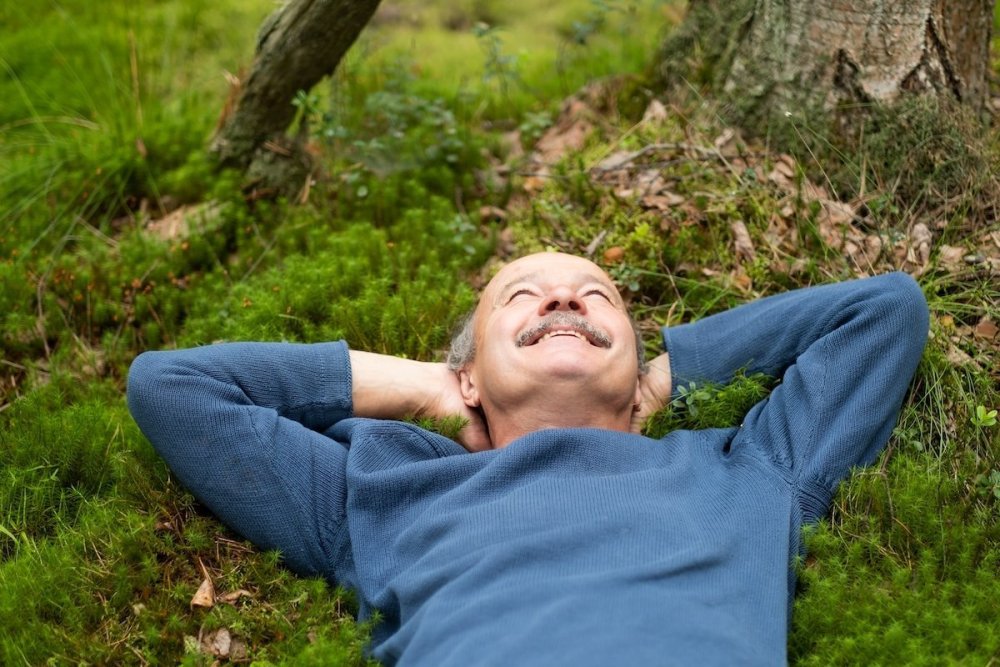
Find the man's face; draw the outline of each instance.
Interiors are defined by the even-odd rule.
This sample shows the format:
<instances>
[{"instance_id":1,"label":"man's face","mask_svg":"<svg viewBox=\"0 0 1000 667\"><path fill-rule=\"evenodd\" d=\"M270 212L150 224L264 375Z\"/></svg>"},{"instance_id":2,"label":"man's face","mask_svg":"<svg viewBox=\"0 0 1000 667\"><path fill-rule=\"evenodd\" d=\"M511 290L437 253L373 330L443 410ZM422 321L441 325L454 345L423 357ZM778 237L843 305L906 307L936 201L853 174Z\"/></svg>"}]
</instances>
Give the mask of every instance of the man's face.
<instances>
[{"instance_id":1,"label":"man's face","mask_svg":"<svg viewBox=\"0 0 1000 667\"><path fill-rule=\"evenodd\" d=\"M473 389L471 404L501 408L524 397L544 400L546 387L578 385L583 397L600 397L628 408L635 400L638 377L638 365L635 334L622 299L606 273L590 261L574 256L555 253L541 253L520 259L504 267L491 281L482 296L475 315L476 352L474 360L464 373Z\"/></svg>"}]
</instances>

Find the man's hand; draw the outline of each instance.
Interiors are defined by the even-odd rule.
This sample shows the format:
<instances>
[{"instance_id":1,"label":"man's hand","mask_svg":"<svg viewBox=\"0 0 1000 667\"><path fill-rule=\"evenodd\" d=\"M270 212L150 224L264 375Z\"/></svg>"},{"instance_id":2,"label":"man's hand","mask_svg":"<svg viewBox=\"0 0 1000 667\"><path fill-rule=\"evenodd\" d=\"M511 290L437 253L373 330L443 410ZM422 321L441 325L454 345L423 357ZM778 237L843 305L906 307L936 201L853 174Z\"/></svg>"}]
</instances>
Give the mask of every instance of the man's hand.
<instances>
[{"instance_id":1,"label":"man's hand","mask_svg":"<svg viewBox=\"0 0 1000 667\"><path fill-rule=\"evenodd\" d=\"M438 394L432 395L417 416L441 419L457 415L467 420L467 423L458 434L458 442L471 452L491 449L492 445L486 425L480 412L466 405L461 393L458 375L444 364L430 364L435 367L439 379L430 386L437 388Z\"/></svg>"},{"instance_id":2,"label":"man's hand","mask_svg":"<svg viewBox=\"0 0 1000 667\"><path fill-rule=\"evenodd\" d=\"M478 411L467 406L463 400L457 375L444 364L422 362L390 356L351 350L350 355L352 370L352 394L355 416L381 419L401 419L412 416L438 419L457 416L467 419L468 423L459 433L458 440L469 452L491 449L492 445L484 420Z\"/></svg>"},{"instance_id":3,"label":"man's hand","mask_svg":"<svg viewBox=\"0 0 1000 667\"><path fill-rule=\"evenodd\" d=\"M648 372L640 377L639 387L641 396L640 402L633 413L630 425L630 431L639 434L648 418L667 405L670 400L672 385L669 357L667 353L663 353L649 362Z\"/></svg>"}]
</instances>

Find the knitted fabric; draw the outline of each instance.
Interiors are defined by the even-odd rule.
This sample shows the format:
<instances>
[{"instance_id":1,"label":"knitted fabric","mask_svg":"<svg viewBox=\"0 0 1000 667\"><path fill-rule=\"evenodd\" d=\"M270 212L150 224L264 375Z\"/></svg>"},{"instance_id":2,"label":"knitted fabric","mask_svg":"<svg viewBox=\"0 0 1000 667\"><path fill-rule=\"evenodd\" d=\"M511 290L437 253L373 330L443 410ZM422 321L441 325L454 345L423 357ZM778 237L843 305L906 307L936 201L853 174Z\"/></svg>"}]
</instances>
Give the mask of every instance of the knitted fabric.
<instances>
[{"instance_id":1,"label":"knitted fabric","mask_svg":"<svg viewBox=\"0 0 1000 667\"><path fill-rule=\"evenodd\" d=\"M675 389L692 381L726 382L737 368L781 377L781 383L734 428L672 432L660 440L595 429L555 429L532 432L502 449L469 454L456 443L410 424L352 417L351 370L346 344L227 344L138 356L129 374L128 401L136 421L182 483L227 524L263 549L279 549L291 569L321 576L357 591L362 619L381 612L370 651L387 665L773 665L785 662L794 559L800 553L801 527L824 516L836 487L853 466L871 463L887 441L924 344L928 325L927 305L917 285L904 274L891 275L789 292L664 331Z\"/></svg>"}]
</instances>

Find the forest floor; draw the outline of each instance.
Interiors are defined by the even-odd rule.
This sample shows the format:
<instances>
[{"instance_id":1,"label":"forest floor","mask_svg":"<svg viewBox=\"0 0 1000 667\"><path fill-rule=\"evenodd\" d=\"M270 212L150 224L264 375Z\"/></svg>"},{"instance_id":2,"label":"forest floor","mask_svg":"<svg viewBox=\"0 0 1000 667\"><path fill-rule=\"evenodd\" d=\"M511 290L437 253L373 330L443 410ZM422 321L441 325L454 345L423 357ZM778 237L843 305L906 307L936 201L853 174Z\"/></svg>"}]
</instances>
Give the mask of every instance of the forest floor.
<instances>
[{"instance_id":1,"label":"forest floor","mask_svg":"<svg viewBox=\"0 0 1000 667\"><path fill-rule=\"evenodd\" d=\"M673 2L443 2L387 1L332 80L297 101L321 169L290 203L256 198L235 173L215 171L205 149L232 81L250 60L255 30L273 6L271 0L164 0L146 8L67 1L4 8L0 50L0 431L0 664L366 664L363 650L370 628L354 621L351 595L320 580L298 578L219 524L177 484L128 415L123 395L129 363L140 351L237 340L320 341L345 338L353 348L440 360L452 329L501 261L530 251L556 249L592 257L618 282L654 352L659 327L693 320L752 299L792 288L903 269L918 279L931 308L931 337L896 428L882 458L841 485L831 516L809 532L788 645L794 664L993 664L1000 659L1000 423L1000 225L994 188L1000 165L1000 133L939 124L924 104L906 105L855 154L811 154L812 141L778 150L725 124L713 103L696 92L658 100L645 78L664 32L684 14ZM685 387L683 398L649 425L649 433L735 424L770 385L763 377L737 377L728 387ZM811 119L789 115L789 126L804 137L820 136Z\"/></svg>"}]
</instances>

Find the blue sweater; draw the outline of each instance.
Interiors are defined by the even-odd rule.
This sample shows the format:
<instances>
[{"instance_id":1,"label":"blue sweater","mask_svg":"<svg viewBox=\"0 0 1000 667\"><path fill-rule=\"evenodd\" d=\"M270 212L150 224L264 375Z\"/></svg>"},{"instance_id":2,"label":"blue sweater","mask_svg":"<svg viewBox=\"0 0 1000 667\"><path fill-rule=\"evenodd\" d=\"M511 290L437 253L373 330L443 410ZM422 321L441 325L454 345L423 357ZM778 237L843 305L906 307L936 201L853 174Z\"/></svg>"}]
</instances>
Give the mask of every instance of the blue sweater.
<instances>
[{"instance_id":1,"label":"blue sweater","mask_svg":"<svg viewBox=\"0 0 1000 667\"><path fill-rule=\"evenodd\" d=\"M383 614L372 640L372 654L388 665L684 665L783 664L801 526L824 515L839 482L853 466L871 463L887 441L924 344L928 325L927 304L914 281L902 273L783 293L663 333L676 388L693 380L726 382L739 367L783 378L779 386L735 428L672 432L660 440L595 429L551 429L529 434L503 449L471 454L448 439L405 423L352 417L351 368L344 343L306 345L246 343L140 355L129 372L128 399L133 416L179 479L223 521L262 548L281 550L286 563L299 573L317 574L356 590L362 620L377 609Z\"/></svg>"}]
</instances>

